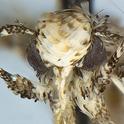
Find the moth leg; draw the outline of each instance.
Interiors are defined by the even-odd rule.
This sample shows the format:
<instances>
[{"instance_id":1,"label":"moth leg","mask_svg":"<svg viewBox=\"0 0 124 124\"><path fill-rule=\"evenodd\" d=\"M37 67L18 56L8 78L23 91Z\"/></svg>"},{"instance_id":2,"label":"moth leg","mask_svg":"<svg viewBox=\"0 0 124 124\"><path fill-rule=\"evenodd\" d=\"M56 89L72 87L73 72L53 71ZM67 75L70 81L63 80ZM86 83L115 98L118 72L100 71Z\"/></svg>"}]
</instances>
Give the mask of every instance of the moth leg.
<instances>
[{"instance_id":1,"label":"moth leg","mask_svg":"<svg viewBox=\"0 0 124 124\"><path fill-rule=\"evenodd\" d=\"M25 25L18 23L20 24L11 25L7 24L7 25L1 27L0 30L0 37L12 35L18 33L27 34L31 35L35 35L36 32L33 30L24 26Z\"/></svg>"},{"instance_id":2,"label":"moth leg","mask_svg":"<svg viewBox=\"0 0 124 124\"><path fill-rule=\"evenodd\" d=\"M92 75L93 73L88 71L87 72L83 72L84 76L83 78L79 78L78 76L74 76L74 82L75 82L73 87L75 88L73 90L72 88L72 93L76 104L81 110L82 112L88 116L93 123L94 124L113 124L115 123L111 121L111 118L108 110L105 104L105 102L103 94L97 94L97 90L98 90L95 84L94 85L94 80L92 80L93 75Z\"/></svg>"},{"instance_id":3,"label":"moth leg","mask_svg":"<svg viewBox=\"0 0 124 124\"><path fill-rule=\"evenodd\" d=\"M95 104L93 108L93 109L90 110L93 116L93 118L91 118L92 123L95 124L115 124L112 120L109 112L105 104L105 102L103 96L100 97L96 97L95 101L93 98L92 102L95 102Z\"/></svg>"},{"instance_id":4,"label":"moth leg","mask_svg":"<svg viewBox=\"0 0 124 124\"><path fill-rule=\"evenodd\" d=\"M112 82L116 85L117 84L113 82L110 77L112 76L110 75L112 75L116 65L118 62L120 58L124 52L124 40L119 46L115 52L110 58L108 61L109 62L104 63L106 64L102 66L100 70L100 73L97 77L96 85L99 87L97 87L101 93L102 92L103 92L107 84L110 84L108 83Z\"/></svg>"},{"instance_id":5,"label":"moth leg","mask_svg":"<svg viewBox=\"0 0 124 124\"><path fill-rule=\"evenodd\" d=\"M26 78L21 76L17 74L14 75L9 73L9 72L6 71L1 68L0 69L0 76L6 83L8 88L12 90L15 93L13 94L19 95L22 97L20 98L34 99L36 101L40 99L44 100L48 99L46 97L45 91L46 93L46 87L41 85L37 85L36 88L31 81Z\"/></svg>"},{"instance_id":6,"label":"moth leg","mask_svg":"<svg viewBox=\"0 0 124 124\"><path fill-rule=\"evenodd\" d=\"M108 72L108 74L111 73L113 71L121 56L123 55L124 51L124 42L123 40L121 44L120 44L115 52L105 65L104 67L107 74Z\"/></svg>"},{"instance_id":7,"label":"moth leg","mask_svg":"<svg viewBox=\"0 0 124 124\"><path fill-rule=\"evenodd\" d=\"M112 120L108 109L105 104L104 97L103 96L97 97L97 95L95 99L94 100L93 98L91 102L95 102L95 104L93 108L93 109L90 110L93 116L93 118L91 118L92 123L95 124L115 124Z\"/></svg>"},{"instance_id":8,"label":"moth leg","mask_svg":"<svg viewBox=\"0 0 124 124\"><path fill-rule=\"evenodd\" d=\"M78 96L76 100L76 102L79 107L83 113L87 115L90 119L92 123L93 124L114 124L114 123L111 119L109 112L105 104L105 102L103 96L101 95L98 96L97 94L93 93L93 94L92 98L91 96L86 98L87 99L83 99L83 97L82 96Z\"/></svg>"},{"instance_id":9,"label":"moth leg","mask_svg":"<svg viewBox=\"0 0 124 124\"><path fill-rule=\"evenodd\" d=\"M115 33L114 33L108 30L105 30L101 32L96 32L95 34L96 36L100 36L100 37L105 39L106 42L113 42L114 43L119 41L124 37L119 34Z\"/></svg>"},{"instance_id":10,"label":"moth leg","mask_svg":"<svg viewBox=\"0 0 124 124\"><path fill-rule=\"evenodd\" d=\"M98 32L95 33L95 35L100 37L101 38L106 49L106 51L109 51L107 52L111 54L115 51L112 50L117 49L115 48L119 45L117 44L120 44L121 41L124 37L116 33L110 32L112 31L105 30L104 31Z\"/></svg>"}]
</instances>

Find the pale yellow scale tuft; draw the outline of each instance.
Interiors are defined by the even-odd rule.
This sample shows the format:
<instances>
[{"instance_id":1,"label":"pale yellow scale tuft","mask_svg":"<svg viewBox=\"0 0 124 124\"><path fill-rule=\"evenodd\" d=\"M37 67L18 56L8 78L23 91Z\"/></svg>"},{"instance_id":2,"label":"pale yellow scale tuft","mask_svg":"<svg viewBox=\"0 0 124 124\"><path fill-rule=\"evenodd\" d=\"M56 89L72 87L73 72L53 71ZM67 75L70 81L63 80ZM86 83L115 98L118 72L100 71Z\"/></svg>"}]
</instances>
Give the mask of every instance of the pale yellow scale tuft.
<instances>
[{"instance_id":1,"label":"pale yellow scale tuft","mask_svg":"<svg viewBox=\"0 0 124 124\"><path fill-rule=\"evenodd\" d=\"M37 48L40 52L40 54L43 60L48 61L48 62L57 66L61 66L62 67L70 65L74 63L73 61L79 60L80 59L87 53L87 49L88 49L90 45L91 27L90 21L85 15L85 14L78 10L70 9L68 10L64 10L46 14L43 17L39 22L36 28L39 32L37 46ZM78 56L74 56L78 54L80 56L76 57Z\"/></svg>"}]
</instances>

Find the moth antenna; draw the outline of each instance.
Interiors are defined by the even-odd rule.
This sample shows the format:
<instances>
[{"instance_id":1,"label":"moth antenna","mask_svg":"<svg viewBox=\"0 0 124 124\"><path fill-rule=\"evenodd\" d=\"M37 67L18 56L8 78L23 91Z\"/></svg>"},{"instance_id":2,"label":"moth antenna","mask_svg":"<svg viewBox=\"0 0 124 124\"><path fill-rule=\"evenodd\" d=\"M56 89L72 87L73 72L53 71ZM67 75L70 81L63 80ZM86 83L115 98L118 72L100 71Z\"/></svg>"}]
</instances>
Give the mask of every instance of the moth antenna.
<instances>
[{"instance_id":1,"label":"moth antenna","mask_svg":"<svg viewBox=\"0 0 124 124\"><path fill-rule=\"evenodd\" d=\"M16 95L20 95L22 99L23 98L34 99L36 101L38 100L37 96L35 90L36 92L36 89L31 81L26 78L19 75L18 74L14 75L8 72L1 68L0 69L0 78L2 78L6 83L8 88L10 88Z\"/></svg>"},{"instance_id":2,"label":"moth antenna","mask_svg":"<svg viewBox=\"0 0 124 124\"><path fill-rule=\"evenodd\" d=\"M23 24L19 24L11 25L7 24L7 25L1 27L0 30L0 37L7 36L20 33L22 34L35 35L36 33L37 32L33 30L24 26Z\"/></svg>"}]
</instances>

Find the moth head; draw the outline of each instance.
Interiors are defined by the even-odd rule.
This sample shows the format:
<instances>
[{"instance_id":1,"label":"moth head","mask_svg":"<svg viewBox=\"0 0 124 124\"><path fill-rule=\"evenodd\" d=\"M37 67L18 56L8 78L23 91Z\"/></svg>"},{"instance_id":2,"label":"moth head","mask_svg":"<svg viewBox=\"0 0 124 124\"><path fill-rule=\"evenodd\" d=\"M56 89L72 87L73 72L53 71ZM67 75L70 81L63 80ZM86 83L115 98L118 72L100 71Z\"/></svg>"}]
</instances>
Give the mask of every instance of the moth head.
<instances>
[{"instance_id":1,"label":"moth head","mask_svg":"<svg viewBox=\"0 0 124 124\"><path fill-rule=\"evenodd\" d=\"M46 14L39 22L36 28L37 32L38 30L37 42L36 46L43 61L44 61L51 64L51 65L55 65L59 67L63 67L71 65L75 65L86 53L87 55L87 51L91 44L91 40L90 40L92 28L91 27L90 21L88 19L83 13L77 10L70 9L68 10L59 11L52 13Z\"/></svg>"}]
</instances>

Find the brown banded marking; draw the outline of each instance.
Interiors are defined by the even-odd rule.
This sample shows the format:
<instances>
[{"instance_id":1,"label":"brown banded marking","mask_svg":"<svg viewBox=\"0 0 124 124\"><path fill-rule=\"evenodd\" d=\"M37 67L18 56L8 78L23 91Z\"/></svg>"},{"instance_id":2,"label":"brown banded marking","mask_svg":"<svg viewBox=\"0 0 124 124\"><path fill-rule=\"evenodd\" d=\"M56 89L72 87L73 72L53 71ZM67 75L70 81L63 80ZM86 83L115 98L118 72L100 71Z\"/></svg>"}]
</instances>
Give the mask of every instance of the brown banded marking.
<instances>
[{"instance_id":1,"label":"brown banded marking","mask_svg":"<svg viewBox=\"0 0 124 124\"><path fill-rule=\"evenodd\" d=\"M11 83L12 80L12 76L11 78L12 75L6 71L4 71L1 67L0 70L0 77L6 81L9 82L10 81Z\"/></svg>"},{"instance_id":2,"label":"brown banded marking","mask_svg":"<svg viewBox=\"0 0 124 124\"><path fill-rule=\"evenodd\" d=\"M33 30L29 28L28 28L21 24L16 24L18 25L10 25L2 26L0 29L0 34L1 38L3 36L13 35L11 34L19 33L33 35L35 35L36 32Z\"/></svg>"},{"instance_id":3,"label":"brown banded marking","mask_svg":"<svg viewBox=\"0 0 124 124\"><path fill-rule=\"evenodd\" d=\"M119 45L117 49L114 53L110 58L106 64L104 65L104 69L108 75L109 74L115 69L115 66L118 62L121 56L123 55L124 51L124 41L122 41L120 45Z\"/></svg>"},{"instance_id":4,"label":"brown banded marking","mask_svg":"<svg viewBox=\"0 0 124 124\"><path fill-rule=\"evenodd\" d=\"M35 99L36 102L38 99L36 96L35 91L34 93L35 88L30 80L29 80L24 77L19 76L21 75L13 75L2 69L0 69L0 76L6 83L8 88L10 88L16 95L20 95L22 98Z\"/></svg>"},{"instance_id":5,"label":"brown banded marking","mask_svg":"<svg viewBox=\"0 0 124 124\"><path fill-rule=\"evenodd\" d=\"M95 95L100 96L101 91L101 87L104 89L107 84L108 80L104 80L99 83L95 80L87 81L86 77L90 79L95 76L87 73L83 73L84 68L78 68L78 73L73 70L73 68L78 61L82 58L82 63L90 73L91 72L96 72L98 68L93 68L99 64L99 66L103 66L102 63L105 56L104 52L104 48L99 37L95 36L94 38L95 33L94 32L93 27L98 25L92 25L92 23L89 19L85 14L79 10L73 10L69 9L71 10L66 10L52 13L48 14L41 20L37 26L36 41L32 43L29 47L28 56L29 62L38 73L38 74L43 76L42 82L47 82L48 86L44 88L43 92L38 94L45 99L48 97L51 106L53 105L54 113L60 111L60 113L55 117L58 118L57 123L62 123L66 122L68 124L72 123L70 116L75 119L75 115L73 114L73 110L77 104L73 103L73 99L77 98L76 101L81 98L84 101L77 103L82 105L83 107L82 111L88 113L95 119L99 121L99 117L103 117L107 122L109 118L104 115L106 108L104 108L104 101L99 102L99 96L95 100ZM36 95L31 95L34 87L29 80L18 75L14 75L19 79L15 80L15 84L7 86L19 94L24 98L27 97L29 99ZM15 28L15 26L8 29L8 33L30 33L24 29L20 30L20 27ZM58 75L56 71L52 76L49 69L44 66L48 64L54 68L58 68ZM55 95L62 89L63 89L59 97L68 95L65 99L60 99ZM71 73L67 75L69 78L66 77L69 70L77 74L74 78ZM99 22L98 20L98 24L99 31L103 30L105 25L100 26ZM57 86L61 85L61 80L62 76L65 84L58 88ZM66 68L71 66L71 69L66 69L65 74L64 72L61 76L61 72ZM119 55L117 55L111 59L115 64L118 61L114 58ZM73 50L73 52L64 56L69 51ZM47 92L49 90L53 89L52 94ZM42 83L41 85L38 91L42 91ZM100 92L98 95L93 88ZM99 85L100 83L100 87L95 85L94 82ZM68 80L70 77L73 79L72 81ZM104 74L100 77L100 78L104 78ZM94 87L89 84L94 83ZM65 109L61 108L64 104ZM102 50L102 55L96 53L100 53ZM21 82L23 83L17 84L16 83L23 81ZM105 123L101 119L100 122ZM95 42L94 39L98 41L100 42ZM7 81L7 77L6 75L5 80ZM124 52L121 49L120 52ZM42 69L45 67L45 71ZM79 81L81 78L83 81ZM32 87L28 87L29 84ZM49 86L52 89L48 89ZM101 26L103 29L100 30ZM107 72L108 67L105 71ZM26 88L29 92L24 89ZM97 59L99 61L96 61L96 57ZM104 20L103 22L102 24L104 24ZM94 70L92 71L92 67ZM86 58L84 57L89 56ZM92 42L92 47L91 45ZM73 62L73 67L72 65ZM57 103L56 101L57 98Z\"/></svg>"}]
</instances>

